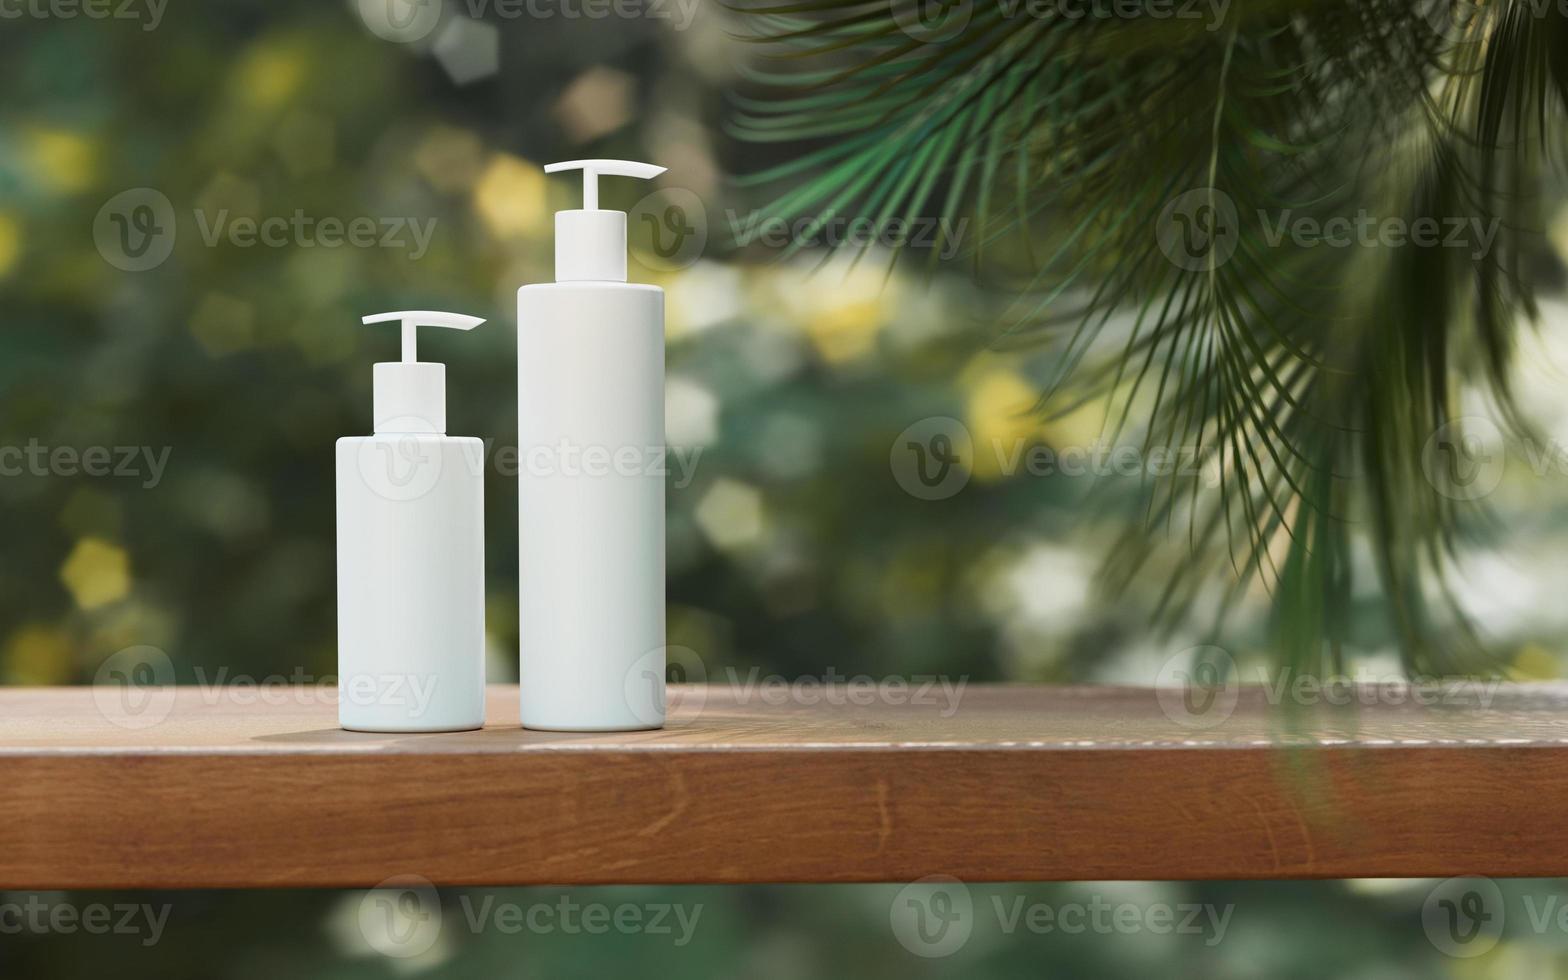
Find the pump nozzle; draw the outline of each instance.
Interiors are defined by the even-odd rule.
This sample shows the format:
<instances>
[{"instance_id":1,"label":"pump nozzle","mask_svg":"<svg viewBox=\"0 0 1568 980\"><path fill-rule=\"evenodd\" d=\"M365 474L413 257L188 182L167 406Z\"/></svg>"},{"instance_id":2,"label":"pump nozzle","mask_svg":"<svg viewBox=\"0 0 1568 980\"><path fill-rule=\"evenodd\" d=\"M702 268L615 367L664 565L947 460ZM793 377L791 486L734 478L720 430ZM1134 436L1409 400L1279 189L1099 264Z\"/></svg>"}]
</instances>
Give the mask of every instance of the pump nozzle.
<instances>
[{"instance_id":1,"label":"pump nozzle","mask_svg":"<svg viewBox=\"0 0 1568 980\"><path fill-rule=\"evenodd\" d=\"M468 331L484 322L483 318L437 311L401 311L366 316L361 319L364 324L400 321L402 330L402 360L395 362L378 362L373 367L374 432L446 433L445 403L444 364L418 361L416 329L420 326L438 326Z\"/></svg>"},{"instance_id":2,"label":"pump nozzle","mask_svg":"<svg viewBox=\"0 0 1568 980\"><path fill-rule=\"evenodd\" d=\"M588 159L547 164L544 169L546 174L581 169L583 176L583 210L598 210L598 176L602 174L651 179L665 172L667 168L639 162L608 159Z\"/></svg>"},{"instance_id":3,"label":"pump nozzle","mask_svg":"<svg viewBox=\"0 0 1568 980\"><path fill-rule=\"evenodd\" d=\"M421 326L437 326L463 330L470 330L483 323L484 319L466 315L435 311L403 311L363 316L362 323L367 325L375 323L402 321L402 363L417 362L417 350L416 327Z\"/></svg>"},{"instance_id":4,"label":"pump nozzle","mask_svg":"<svg viewBox=\"0 0 1568 980\"><path fill-rule=\"evenodd\" d=\"M599 209L598 178L604 174L649 179L664 173L666 168L641 162L607 159L588 159L547 164L544 169L546 174L581 169L583 177L583 207L579 210L564 210L556 213L556 281L626 281L626 258L627 246L626 217L625 212Z\"/></svg>"}]
</instances>

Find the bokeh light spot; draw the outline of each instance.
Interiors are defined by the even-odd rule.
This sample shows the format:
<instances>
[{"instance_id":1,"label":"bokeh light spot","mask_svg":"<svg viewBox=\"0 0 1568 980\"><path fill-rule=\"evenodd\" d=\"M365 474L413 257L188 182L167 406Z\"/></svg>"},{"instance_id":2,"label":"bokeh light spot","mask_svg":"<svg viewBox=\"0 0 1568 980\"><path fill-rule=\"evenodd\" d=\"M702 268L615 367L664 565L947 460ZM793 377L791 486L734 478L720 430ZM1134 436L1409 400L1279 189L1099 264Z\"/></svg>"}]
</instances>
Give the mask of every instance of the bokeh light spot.
<instances>
[{"instance_id":1,"label":"bokeh light spot","mask_svg":"<svg viewBox=\"0 0 1568 980\"><path fill-rule=\"evenodd\" d=\"M122 548L97 538L84 538L78 542L60 570L60 578L82 610L92 610L124 598L129 592L131 579L128 554Z\"/></svg>"}]
</instances>

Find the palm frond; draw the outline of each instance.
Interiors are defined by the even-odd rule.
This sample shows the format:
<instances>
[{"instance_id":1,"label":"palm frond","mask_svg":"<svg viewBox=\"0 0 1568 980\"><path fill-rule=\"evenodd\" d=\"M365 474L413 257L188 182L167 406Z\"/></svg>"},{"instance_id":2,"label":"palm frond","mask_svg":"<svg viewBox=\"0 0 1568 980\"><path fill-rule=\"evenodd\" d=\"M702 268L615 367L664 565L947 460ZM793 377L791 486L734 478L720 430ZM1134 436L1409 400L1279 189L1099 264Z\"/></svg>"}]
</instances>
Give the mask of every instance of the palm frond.
<instances>
[{"instance_id":1,"label":"palm frond","mask_svg":"<svg viewBox=\"0 0 1568 980\"><path fill-rule=\"evenodd\" d=\"M1540 258L1543 176L1561 155L1568 68L1568 22L1557 7L1516 0L1473 6L1461 0L1262 0L1213 8L1145 2L1132 16L1068 18L1063 11L1100 9L1054 2L1033 9L1005 0L945 0L934 23L923 0L757 2L740 5L767 57L735 109L731 132L747 141L788 144L795 155L749 178L774 192L765 214L783 218L853 212L879 220L973 216L965 253L975 272L1012 298L993 343L1050 349L1055 366L1039 409L1109 396L1117 405L1109 435L1140 429L1146 449L1185 451L1218 461L1218 492L1190 473L1150 483L1144 524L1128 529L1106 564L1105 582L1124 587L1172 536L1191 554L1160 600L1168 623L1190 614L1202 589L1224 580L1223 611L1256 582L1272 590L1280 656L1299 664L1342 655L1351 602L1355 541L1366 541L1410 670L1470 673L1485 666L1477 636L1458 611L1445 580L1472 506L1435 458L1462 425L1453 407L1461 383L1485 385L1509 426L1524 429L1507 391L1517 327L1536 313L1527 271ZM1290 228L1362 230L1394 218L1412 241L1339 248L1287 233ZM1172 9L1214 13L1213 19L1170 16Z\"/></svg>"}]
</instances>

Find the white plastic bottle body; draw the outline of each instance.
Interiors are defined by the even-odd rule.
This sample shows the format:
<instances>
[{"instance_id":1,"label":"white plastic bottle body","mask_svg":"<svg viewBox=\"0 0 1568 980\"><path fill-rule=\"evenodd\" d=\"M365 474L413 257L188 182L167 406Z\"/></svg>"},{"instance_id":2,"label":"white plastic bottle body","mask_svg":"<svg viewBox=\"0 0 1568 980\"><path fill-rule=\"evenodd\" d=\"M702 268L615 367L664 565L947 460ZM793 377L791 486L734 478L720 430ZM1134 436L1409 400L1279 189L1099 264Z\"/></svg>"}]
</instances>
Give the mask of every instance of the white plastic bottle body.
<instances>
[{"instance_id":1,"label":"white plastic bottle body","mask_svg":"<svg viewBox=\"0 0 1568 980\"><path fill-rule=\"evenodd\" d=\"M427 433L391 434L340 438L336 446L338 579L339 718L344 729L381 732L426 732L468 730L484 726L484 637L483 444L479 439Z\"/></svg>"},{"instance_id":2,"label":"white plastic bottle body","mask_svg":"<svg viewBox=\"0 0 1568 980\"><path fill-rule=\"evenodd\" d=\"M524 727L570 732L657 729L664 724L665 570L664 499L665 490L663 290L648 285L595 281L525 285L518 293L520 607L520 711Z\"/></svg>"}]
</instances>

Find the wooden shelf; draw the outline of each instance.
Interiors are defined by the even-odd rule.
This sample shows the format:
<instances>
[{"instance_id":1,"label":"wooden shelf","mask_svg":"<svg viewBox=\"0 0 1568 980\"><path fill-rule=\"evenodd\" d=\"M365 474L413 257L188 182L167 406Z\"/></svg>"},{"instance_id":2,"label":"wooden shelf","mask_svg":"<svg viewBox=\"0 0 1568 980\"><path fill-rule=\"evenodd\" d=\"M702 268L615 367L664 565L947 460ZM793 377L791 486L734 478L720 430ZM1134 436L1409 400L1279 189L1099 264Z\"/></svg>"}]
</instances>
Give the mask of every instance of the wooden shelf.
<instances>
[{"instance_id":1,"label":"wooden shelf","mask_svg":"<svg viewBox=\"0 0 1568 980\"><path fill-rule=\"evenodd\" d=\"M661 732L603 735L538 734L517 728L516 687L492 687L485 731L445 735L368 735L338 731L332 691L179 688L168 716L151 728L127 730L97 710L93 689L0 689L0 888L366 886L409 873L443 884L908 880L939 872L967 880L1568 875L1568 684L1504 686L1487 707L1391 705L1282 712L1249 688L1224 723L1206 730L1176 723L1150 690L969 685L953 712L946 703L775 705L733 687L673 688L671 725Z\"/></svg>"}]
</instances>

